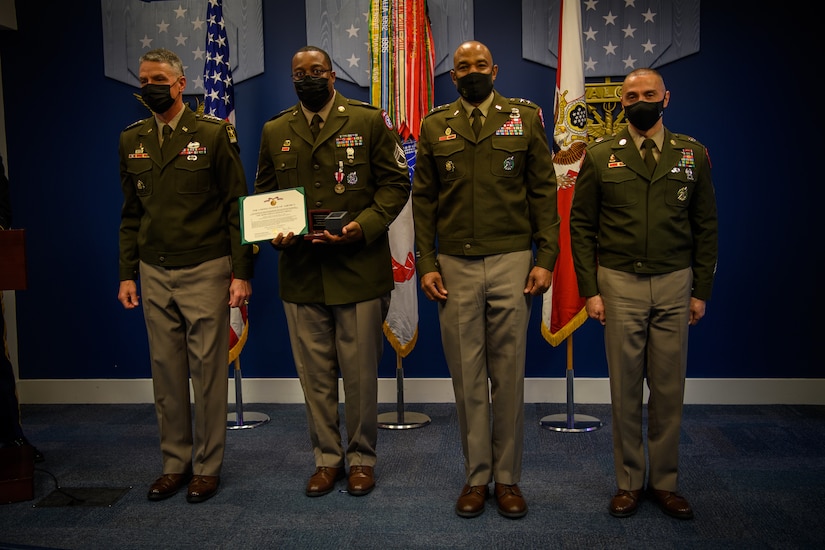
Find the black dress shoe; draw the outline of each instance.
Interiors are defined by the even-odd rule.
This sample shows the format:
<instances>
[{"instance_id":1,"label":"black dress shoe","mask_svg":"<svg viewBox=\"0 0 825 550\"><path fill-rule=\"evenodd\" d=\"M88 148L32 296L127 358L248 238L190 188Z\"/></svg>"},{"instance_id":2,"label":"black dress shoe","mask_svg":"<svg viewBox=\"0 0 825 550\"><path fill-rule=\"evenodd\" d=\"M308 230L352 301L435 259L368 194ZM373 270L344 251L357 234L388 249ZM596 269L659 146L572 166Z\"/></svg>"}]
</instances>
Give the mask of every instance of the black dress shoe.
<instances>
[{"instance_id":1,"label":"black dress shoe","mask_svg":"<svg viewBox=\"0 0 825 550\"><path fill-rule=\"evenodd\" d=\"M146 497L152 501L158 501L166 499L177 493L189 480L189 474L164 474L151 485Z\"/></svg>"},{"instance_id":2,"label":"black dress shoe","mask_svg":"<svg viewBox=\"0 0 825 550\"><path fill-rule=\"evenodd\" d=\"M188 486L188 491L186 499L188 503L198 503L206 501L217 493L219 482L219 476L194 475Z\"/></svg>"},{"instance_id":3,"label":"black dress shoe","mask_svg":"<svg viewBox=\"0 0 825 550\"><path fill-rule=\"evenodd\" d=\"M609 511L612 516L620 518L624 518L629 517L635 514L638 508L638 502L642 494L642 490L619 490L611 500L609 506Z\"/></svg>"}]
</instances>

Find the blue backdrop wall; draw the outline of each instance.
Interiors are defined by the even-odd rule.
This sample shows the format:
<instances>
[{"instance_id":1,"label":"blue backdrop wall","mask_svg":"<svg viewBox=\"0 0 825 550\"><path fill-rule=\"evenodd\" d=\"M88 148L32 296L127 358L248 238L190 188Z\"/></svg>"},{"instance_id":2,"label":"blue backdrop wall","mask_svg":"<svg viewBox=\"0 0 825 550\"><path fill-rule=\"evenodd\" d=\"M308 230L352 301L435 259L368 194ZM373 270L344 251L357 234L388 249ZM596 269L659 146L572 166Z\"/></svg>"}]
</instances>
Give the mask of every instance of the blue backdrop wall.
<instances>
[{"instance_id":1,"label":"blue backdrop wall","mask_svg":"<svg viewBox=\"0 0 825 550\"><path fill-rule=\"evenodd\" d=\"M714 296L700 325L691 329L688 377L751 378L823 378L812 329L823 309L813 266L823 247L811 229L822 203L820 115L805 103L814 93L806 84L814 66L802 58L812 40L799 32L801 16L789 11L739 11L720 2L701 3L701 51L661 68L672 95L664 120L669 129L694 136L710 148L720 216L720 258ZM150 376L145 330L141 311L124 311L117 300L117 238L120 202L117 147L119 131L147 113L132 96L137 89L104 76L101 1L83 0L72 2L17 2L18 31L0 31L9 169L16 226L28 230L29 289L17 293L20 379L146 378ZM304 2L264 1L265 72L236 86L237 126L248 181L251 189L263 122L296 101L289 75L292 52L306 43ZM521 58L521 14L518 2L474 1L475 37L490 46L499 69L496 89L508 96L526 97L545 107L545 117L551 119L555 70ZM250 337L242 355L245 377L295 377L282 308L277 296L277 255L265 245L259 255L250 311ZM420 296L419 343L404 361L406 378L449 377L441 348L435 305ZM567 349L549 347L539 332L541 302L536 299L528 349L527 377L564 377ZM578 377L607 377L601 326L590 320L574 334L574 367ZM436 105L450 101L457 95L447 74L436 79ZM395 377L395 352L387 345L379 376ZM349 97L368 100L368 90L339 80L338 90ZM801 133L811 154L798 159L790 145Z\"/></svg>"}]
</instances>

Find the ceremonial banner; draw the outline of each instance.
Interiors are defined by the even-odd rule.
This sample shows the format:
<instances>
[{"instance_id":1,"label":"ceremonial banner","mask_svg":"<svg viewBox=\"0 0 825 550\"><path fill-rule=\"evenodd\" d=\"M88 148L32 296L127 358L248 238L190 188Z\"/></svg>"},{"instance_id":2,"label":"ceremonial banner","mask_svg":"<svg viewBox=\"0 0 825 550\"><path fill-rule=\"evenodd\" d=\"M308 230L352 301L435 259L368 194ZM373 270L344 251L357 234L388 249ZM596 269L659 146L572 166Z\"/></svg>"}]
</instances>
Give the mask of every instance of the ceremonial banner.
<instances>
[{"instance_id":1,"label":"ceremonial banner","mask_svg":"<svg viewBox=\"0 0 825 550\"><path fill-rule=\"evenodd\" d=\"M427 12L427 3L422 0L383 0L372 2L370 10L370 36L371 84L370 95L372 103L384 109L395 122L402 139L411 181L414 172L416 143L422 117L432 108L435 59L431 27ZM395 285L387 318L384 324L384 334L400 357L405 357L413 348L417 340L418 310L418 288L414 257L414 231L410 197L402 211L389 228L389 236Z\"/></svg>"},{"instance_id":2,"label":"ceremonial banner","mask_svg":"<svg viewBox=\"0 0 825 550\"><path fill-rule=\"evenodd\" d=\"M543 297L541 333L551 345L557 346L575 331L587 318L584 308L585 299L579 296L571 252L569 219L575 183L587 143L587 116L582 59L582 42L580 0L562 0L559 36L559 54L555 93L554 164L557 181L557 206L560 219L559 254L554 271L551 289Z\"/></svg>"}]
</instances>

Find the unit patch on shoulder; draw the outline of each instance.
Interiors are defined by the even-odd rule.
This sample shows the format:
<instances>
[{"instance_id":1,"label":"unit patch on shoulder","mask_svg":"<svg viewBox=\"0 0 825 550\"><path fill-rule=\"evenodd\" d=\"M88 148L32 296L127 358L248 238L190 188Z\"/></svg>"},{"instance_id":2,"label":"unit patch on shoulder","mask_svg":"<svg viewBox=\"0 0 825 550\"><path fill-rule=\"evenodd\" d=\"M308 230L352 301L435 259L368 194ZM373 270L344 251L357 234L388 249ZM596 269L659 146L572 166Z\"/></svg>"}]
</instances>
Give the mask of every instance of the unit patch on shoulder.
<instances>
[{"instance_id":1,"label":"unit patch on shoulder","mask_svg":"<svg viewBox=\"0 0 825 550\"><path fill-rule=\"evenodd\" d=\"M387 127L392 130L394 127L389 115L386 111L382 110L382 115L384 119L384 121Z\"/></svg>"}]
</instances>

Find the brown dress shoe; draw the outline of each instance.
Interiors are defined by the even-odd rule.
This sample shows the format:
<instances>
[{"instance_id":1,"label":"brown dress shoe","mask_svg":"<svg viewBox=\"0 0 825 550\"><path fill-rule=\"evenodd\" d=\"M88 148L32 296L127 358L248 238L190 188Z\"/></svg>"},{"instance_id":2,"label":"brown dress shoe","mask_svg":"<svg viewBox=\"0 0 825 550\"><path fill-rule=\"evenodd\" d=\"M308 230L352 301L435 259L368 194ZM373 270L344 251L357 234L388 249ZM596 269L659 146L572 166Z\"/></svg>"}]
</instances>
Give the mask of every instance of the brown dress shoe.
<instances>
[{"instance_id":1,"label":"brown dress shoe","mask_svg":"<svg viewBox=\"0 0 825 550\"><path fill-rule=\"evenodd\" d=\"M636 513L638 506L638 502L641 496L642 490L619 490L610 502L609 509L610 514L615 517L622 518L629 517Z\"/></svg>"},{"instance_id":2,"label":"brown dress shoe","mask_svg":"<svg viewBox=\"0 0 825 550\"><path fill-rule=\"evenodd\" d=\"M306 495L310 497L315 497L327 494L333 490L336 482L345 476L344 468L324 467L316 467L315 473L310 478L306 487Z\"/></svg>"},{"instance_id":3,"label":"brown dress shoe","mask_svg":"<svg viewBox=\"0 0 825 550\"><path fill-rule=\"evenodd\" d=\"M495 485L495 495L497 502L499 514L507 518L516 519L525 516L527 512L527 504L520 490L516 484L508 485L497 483Z\"/></svg>"},{"instance_id":4,"label":"brown dress shoe","mask_svg":"<svg viewBox=\"0 0 825 550\"><path fill-rule=\"evenodd\" d=\"M164 474L151 485L147 494L147 498L152 501L158 501L166 499L174 495L190 480L190 474Z\"/></svg>"},{"instance_id":5,"label":"brown dress shoe","mask_svg":"<svg viewBox=\"0 0 825 550\"><path fill-rule=\"evenodd\" d=\"M476 486L465 485L462 490L455 507L456 512L460 517L469 518L477 517L484 512L485 502L489 494L488 485Z\"/></svg>"},{"instance_id":6,"label":"brown dress shoe","mask_svg":"<svg viewBox=\"0 0 825 550\"><path fill-rule=\"evenodd\" d=\"M207 500L217 493L219 482L219 476L194 475L188 486L188 491L186 499L189 503L199 503Z\"/></svg>"},{"instance_id":7,"label":"brown dress shoe","mask_svg":"<svg viewBox=\"0 0 825 550\"><path fill-rule=\"evenodd\" d=\"M682 496L674 492L657 490L649 488L648 492L651 499L657 502L664 513L674 518L687 520L693 518L693 512L691 507L687 500Z\"/></svg>"},{"instance_id":8,"label":"brown dress shoe","mask_svg":"<svg viewBox=\"0 0 825 550\"><path fill-rule=\"evenodd\" d=\"M374 473L374 468L371 466L358 465L351 466L348 481L348 494L355 496L362 496L371 492L375 488Z\"/></svg>"}]
</instances>

